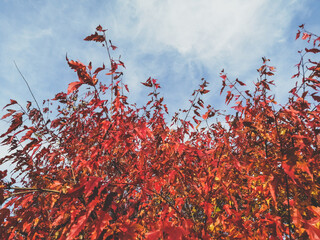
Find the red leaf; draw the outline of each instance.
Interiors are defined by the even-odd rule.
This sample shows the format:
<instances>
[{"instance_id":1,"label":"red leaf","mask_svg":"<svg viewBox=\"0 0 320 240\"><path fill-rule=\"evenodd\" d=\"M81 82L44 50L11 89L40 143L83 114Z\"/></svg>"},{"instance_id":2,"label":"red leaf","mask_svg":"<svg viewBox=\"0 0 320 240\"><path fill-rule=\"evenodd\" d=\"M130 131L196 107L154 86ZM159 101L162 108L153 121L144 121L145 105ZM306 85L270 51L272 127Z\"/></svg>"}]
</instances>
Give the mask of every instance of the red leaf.
<instances>
[{"instance_id":1,"label":"red leaf","mask_svg":"<svg viewBox=\"0 0 320 240\"><path fill-rule=\"evenodd\" d=\"M226 84L224 80L222 83L222 87L220 91L220 95L221 95L223 91L226 86Z\"/></svg>"},{"instance_id":2,"label":"red leaf","mask_svg":"<svg viewBox=\"0 0 320 240\"><path fill-rule=\"evenodd\" d=\"M6 110L10 112L8 113L4 115L3 115L1 119L4 119L10 116L16 112L16 110L10 109Z\"/></svg>"},{"instance_id":3,"label":"red leaf","mask_svg":"<svg viewBox=\"0 0 320 240\"><path fill-rule=\"evenodd\" d=\"M125 68L126 68L123 62L119 60L119 65L124 67Z\"/></svg>"},{"instance_id":4,"label":"red leaf","mask_svg":"<svg viewBox=\"0 0 320 240\"><path fill-rule=\"evenodd\" d=\"M158 240L161 236L161 231L159 230L157 230L152 232L146 233L146 239L149 240Z\"/></svg>"},{"instance_id":5,"label":"red leaf","mask_svg":"<svg viewBox=\"0 0 320 240\"><path fill-rule=\"evenodd\" d=\"M68 87L67 94L69 94L73 92L79 88L83 83L81 82L73 82L69 84Z\"/></svg>"},{"instance_id":6,"label":"red leaf","mask_svg":"<svg viewBox=\"0 0 320 240\"><path fill-rule=\"evenodd\" d=\"M71 228L66 239L67 240L71 240L75 239L75 238L85 226L86 223L90 213L92 212L87 212L85 215L81 216Z\"/></svg>"},{"instance_id":7,"label":"red leaf","mask_svg":"<svg viewBox=\"0 0 320 240\"><path fill-rule=\"evenodd\" d=\"M29 101L27 101L27 103L26 107L28 111L30 110L31 102Z\"/></svg>"},{"instance_id":8,"label":"red leaf","mask_svg":"<svg viewBox=\"0 0 320 240\"><path fill-rule=\"evenodd\" d=\"M145 139L146 135L145 131L142 130L144 129L139 128L141 129L137 128L134 128L134 129L136 133L136 134L140 137L138 138Z\"/></svg>"},{"instance_id":9,"label":"red leaf","mask_svg":"<svg viewBox=\"0 0 320 240\"><path fill-rule=\"evenodd\" d=\"M314 46L315 46L317 41L320 41L320 37L319 37L315 39L314 42ZM318 46L319 46L319 45L318 44Z\"/></svg>"},{"instance_id":10,"label":"red leaf","mask_svg":"<svg viewBox=\"0 0 320 240\"><path fill-rule=\"evenodd\" d=\"M203 90L200 90L200 94L205 94L211 91L206 89L205 89L201 89Z\"/></svg>"},{"instance_id":11,"label":"red leaf","mask_svg":"<svg viewBox=\"0 0 320 240\"><path fill-rule=\"evenodd\" d=\"M105 41L105 37L103 35L99 35L96 31L95 34L93 34L89 36L88 36L83 40L88 41L104 42Z\"/></svg>"},{"instance_id":12,"label":"red leaf","mask_svg":"<svg viewBox=\"0 0 320 240\"><path fill-rule=\"evenodd\" d=\"M223 208L226 212L227 214L231 216L232 215L232 211L230 210L230 206L227 204L226 203L223 207Z\"/></svg>"},{"instance_id":13,"label":"red leaf","mask_svg":"<svg viewBox=\"0 0 320 240\"><path fill-rule=\"evenodd\" d=\"M96 75L101 71L105 69L105 65L103 63L103 66L98 68L94 71L94 75Z\"/></svg>"},{"instance_id":14,"label":"red leaf","mask_svg":"<svg viewBox=\"0 0 320 240\"><path fill-rule=\"evenodd\" d=\"M52 226L56 226L60 224L61 220L65 217L63 216L65 215L61 214L53 221Z\"/></svg>"},{"instance_id":15,"label":"red leaf","mask_svg":"<svg viewBox=\"0 0 320 240\"><path fill-rule=\"evenodd\" d=\"M313 94L311 94L312 97L315 101L320 102L320 96L317 96Z\"/></svg>"},{"instance_id":16,"label":"red leaf","mask_svg":"<svg viewBox=\"0 0 320 240\"><path fill-rule=\"evenodd\" d=\"M276 187L277 182L274 178L274 176L271 177L271 182L269 182L269 190L274 202L276 207L277 207L277 202L276 195L275 191L276 193L277 185Z\"/></svg>"},{"instance_id":17,"label":"red leaf","mask_svg":"<svg viewBox=\"0 0 320 240\"><path fill-rule=\"evenodd\" d=\"M145 82L141 82L144 86L151 87L153 86L151 80L151 78L150 78Z\"/></svg>"},{"instance_id":18,"label":"red leaf","mask_svg":"<svg viewBox=\"0 0 320 240\"><path fill-rule=\"evenodd\" d=\"M7 132L1 135L0 137L2 137L10 133L15 130L20 126L22 125L22 116L25 114L23 113L18 113L14 115L12 121L11 125L7 131Z\"/></svg>"},{"instance_id":19,"label":"red leaf","mask_svg":"<svg viewBox=\"0 0 320 240\"><path fill-rule=\"evenodd\" d=\"M182 239L185 234L185 230L181 227L176 227L168 226L164 228L164 230L168 235L167 239L170 240L177 240Z\"/></svg>"},{"instance_id":20,"label":"red leaf","mask_svg":"<svg viewBox=\"0 0 320 240\"><path fill-rule=\"evenodd\" d=\"M307 52L310 52L315 53L315 54L320 52L320 50L316 48L309 49L305 48L306 53Z\"/></svg>"},{"instance_id":21,"label":"red leaf","mask_svg":"<svg viewBox=\"0 0 320 240\"><path fill-rule=\"evenodd\" d=\"M91 239L97 239L100 234L106 226L108 226L109 221L113 219L112 218L107 212L100 210L97 214L99 218L97 222L97 224L95 224L95 229L91 236Z\"/></svg>"},{"instance_id":22,"label":"red leaf","mask_svg":"<svg viewBox=\"0 0 320 240\"><path fill-rule=\"evenodd\" d=\"M101 180L101 178L99 177L91 177L90 180L85 183L85 187L84 194L85 192L85 197L89 196L93 189L97 186L98 186L98 185Z\"/></svg>"},{"instance_id":23,"label":"red leaf","mask_svg":"<svg viewBox=\"0 0 320 240\"><path fill-rule=\"evenodd\" d=\"M305 223L305 228L310 238L310 240L319 240L320 238L320 230L314 226L308 223Z\"/></svg>"},{"instance_id":24,"label":"red leaf","mask_svg":"<svg viewBox=\"0 0 320 240\"><path fill-rule=\"evenodd\" d=\"M289 165L284 162L282 163L282 167L287 175L290 176L290 177L294 183L296 183L295 178L296 178L294 173L294 169L293 166Z\"/></svg>"},{"instance_id":25,"label":"red leaf","mask_svg":"<svg viewBox=\"0 0 320 240\"><path fill-rule=\"evenodd\" d=\"M194 113L199 117L201 117L200 113L196 110L194 110Z\"/></svg>"},{"instance_id":26,"label":"red leaf","mask_svg":"<svg viewBox=\"0 0 320 240\"><path fill-rule=\"evenodd\" d=\"M236 82L238 82L241 86L245 86L246 84L241 81L237 79L236 78Z\"/></svg>"},{"instance_id":27,"label":"red leaf","mask_svg":"<svg viewBox=\"0 0 320 240\"><path fill-rule=\"evenodd\" d=\"M66 55L66 59L68 63L68 65L71 67L69 68L76 70L74 71L80 70L78 69L85 70L86 68L86 67L83 63L76 61L70 60L70 62L68 58Z\"/></svg>"},{"instance_id":28,"label":"red leaf","mask_svg":"<svg viewBox=\"0 0 320 240\"><path fill-rule=\"evenodd\" d=\"M298 74L294 74L291 78L294 78L299 77L300 73L296 73Z\"/></svg>"},{"instance_id":29,"label":"red leaf","mask_svg":"<svg viewBox=\"0 0 320 240\"><path fill-rule=\"evenodd\" d=\"M4 106L3 109L11 105L17 104L17 101L10 99L10 103Z\"/></svg>"},{"instance_id":30,"label":"red leaf","mask_svg":"<svg viewBox=\"0 0 320 240\"><path fill-rule=\"evenodd\" d=\"M232 99L234 95L230 92L232 91L227 91L227 94L225 102L227 104L229 104Z\"/></svg>"},{"instance_id":31,"label":"red leaf","mask_svg":"<svg viewBox=\"0 0 320 240\"><path fill-rule=\"evenodd\" d=\"M92 86L94 86L97 82L97 78L96 80L94 76L93 78L87 73L86 66L80 62L71 60L69 61L68 57L66 55L66 59L70 68L75 70L77 73L78 77L81 83L82 82L88 84Z\"/></svg>"},{"instance_id":32,"label":"red leaf","mask_svg":"<svg viewBox=\"0 0 320 240\"><path fill-rule=\"evenodd\" d=\"M219 76L225 81L227 77L225 74L223 75Z\"/></svg>"},{"instance_id":33,"label":"red leaf","mask_svg":"<svg viewBox=\"0 0 320 240\"><path fill-rule=\"evenodd\" d=\"M21 139L19 143L20 143L30 138L32 134L33 132L34 134L35 129L33 128L27 132Z\"/></svg>"},{"instance_id":34,"label":"red leaf","mask_svg":"<svg viewBox=\"0 0 320 240\"><path fill-rule=\"evenodd\" d=\"M96 29L97 31L101 32L105 32L106 30L101 27L103 26L99 25L98 25Z\"/></svg>"},{"instance_id":35,"label":"red leaf","mask_svg":"<svg viewBox=\"0 0 320 240\"><path fill-rule=\"evenodd\" d=\"M204 103L202 99L199 98L197 102L199 106L202 106L200 107L204 108L203 102Z\"/></svg>"},{"instance_id":36,"label":"red leaf","mask_svg":"<svg viewBox=\"0 0 320 240\"><path fill-rule=\"evenodd\" d=\"M301 169L301 170L306 172L310 177L313 182L313 176L308 166L308 163L301 163L296 166Z\"/></svg>"},{"instance_id":37,"label":"red leaf","mask_svg":"<svg viewBox=\"0 0 320 240\"><path fill-rule=\"evenodd\" d=\"M67 96L67 94L62 92L57 94L56 93L55 98L51 99L54 100L65 100Z\"/></svg>"},{"instance_id":38,"label":"red leaf","mask_svg":"<svg viewBox=\"0 0 320 240\"><path fill-rule=\"evenodd\" d=\"M20 203L20 206L25 207L29 204L29 201L30 203L33 197L33 194L29 194L27 195L26 195Z\"/></svg>"},{"instance_id":39,"label":"red leaf","mask_svg":"<svg viewBox=\"0 0 320 240\"><path fill-rule=\"evenodd\" d=\"M155 84L156 84L157 80L158 79L152 79L152 83Z\"/></svg>"},{"instance_id":40,"label":"red leaf","mask_svg":"<svg viewBox=\"0 0 320 240\"><path fill-rule=\"evenodd\" d=\"M296 35L296 40L300 37L300 33L301 33L299 29Z\"/></svg>"},{"instance_id":41,"label":"red leaf","mask_svg":"<svg viewBox=\"0 0 320 240\"><path fill-rule=\"evenodd\" d=\"M209 111L203 115L202 116L203 119L206 120L207 120Z\"/></svg>"},{"instance_id":42,"label":"red leaf","mask_svg":"<svg viewBox=\"0 0 320 240\"><path fill-rule=\"evenodd\" d=\"M85 187L86 186L82 185L76 188L70 189L69 190L67 193L68 196L71 197L78 197L82 194Z\"/></svg>"},{"instance_id":43,"label":"red leaf","mask_svg":"<svg viewBox=\"0 0 320 240\"><path fill-rule=\"evenodd\" d=\"M128 85L124 84L124 86L127 91L128 92L129 92Z\"/></svg>"}]
</instances>

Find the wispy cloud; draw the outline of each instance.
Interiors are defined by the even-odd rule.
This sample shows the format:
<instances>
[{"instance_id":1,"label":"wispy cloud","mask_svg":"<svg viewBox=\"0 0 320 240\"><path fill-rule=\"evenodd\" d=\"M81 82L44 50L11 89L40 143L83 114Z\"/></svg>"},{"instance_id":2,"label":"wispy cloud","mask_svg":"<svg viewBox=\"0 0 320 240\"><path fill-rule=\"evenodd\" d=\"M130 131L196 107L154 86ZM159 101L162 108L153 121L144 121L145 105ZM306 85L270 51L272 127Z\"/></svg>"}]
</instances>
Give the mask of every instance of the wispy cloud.
<instances>
[{"instance_id":1,"label":"wispy cloud","mask_svg":"<svg viewBox=\"0 0 320 240\"><path fill-rule=\"evenodd\" d=\"M286 72L288 78L293 70L292 52L293 40L296 29L292 29L292 23L298 14L303 15L308 9L304 1L253 1L249 0L243 1L212 1L208 0L190 1L148 1L138 0L129 2L125 1L118 2L121 23L117 26L115 35L119 35L121 40L130 41L130 47L126 57L136 75L142 75L149 71L164 82L165 93L170 96L174 95L178 96L175 103L181 106L186 100L188 95L195 86L195 82L204 76L210 81L217 81L217 75L222 68L226 69L231 76L239 76L252 81L256 79L255 70L261 62L261 57L265 55L281 65L278 75L281 76ZM283 72L281 67L286 68ZM128 75L130 79L131 72Z\"/></svg>"}]
</instances>

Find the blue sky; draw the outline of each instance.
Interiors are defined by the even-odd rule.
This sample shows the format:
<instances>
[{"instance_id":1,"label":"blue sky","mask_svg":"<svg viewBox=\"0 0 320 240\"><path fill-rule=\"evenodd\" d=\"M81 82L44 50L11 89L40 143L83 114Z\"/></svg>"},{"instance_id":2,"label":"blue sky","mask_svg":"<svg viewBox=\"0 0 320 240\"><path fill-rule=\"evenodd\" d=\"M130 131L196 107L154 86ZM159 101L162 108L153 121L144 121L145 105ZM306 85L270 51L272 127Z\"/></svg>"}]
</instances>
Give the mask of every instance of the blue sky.
<instances>
[{"instance_id":1,"label":"blue sky","mask_svg":"<svg viewBox=\"0 0 320 240\"><path fill-rule=\"evenodd\" d=\"M315 33L320 33L320 0L244 0L240 1L234 0L127 0L111 1L57 0L53 1L37 0L0 0L0 83L0 104L1 108L12 98L23 104L28 100L32 100L28 90L12 62L15 61L28 81L38 101L51 98L58 92L67 90L68 83L76 80L76 75L66 64L65 55L68 54L69 59L78 60L86 64L92 61L94 68L108 62L105 51L97 44L83 41L84 37L91 34L99 24L108 29L107 35L118 48L112 55L116 58L120 55L127 68L123 79L130 87L130 99L139 103L146 102L141 83L151 76L159 80L162 87L162 93L171 112L187 106L191 94L203 76L210 84L210 94L207 98L209 105L220 105L219 96L221 80L218 74L223 67L231 79L237 77L249 85L258 78L256 70L261 65L261 57L265 56L271 59L271 65L276 66L277 72L274 78L277 86L274 90L279 100L284 101L290 88L294 83L291 77L295 72L294 66L299 58L297 51L305 47L301 41L294 41L299 24L306 24L306 28ZM0 122L0 127L4 128L4 123Z\"/></svg>"},{"instance_id":2,"label":"blue sky","mask_svg":"<svg viewBox=\"0 0 320 240\"><path fill-rule=\"evenodd\" d=\"M320 2L315 0L280 0L276 1L260 0L229 1L209 0L189 0L157 1L151 0L107 1L9 1L1 0L0 5L0 35L1 39L0 54L0 79L2 84L0 102L0 106L5 105L11 97L22 102L32 99L13 64L14 59L30 84L38 100L50 98L57 92L66 90L68 83L75 80L76 76L68 67L65 60L66 52L70 59L79 60L86 64L91 60L96 67L107 61L106 55L99 45L82 41L84 37L94 32L95 27L100 24L108 29L108 35L118 48L113 54L116 59L120 54L127 67L124 80L130 87L132 101L143 101L144 97L141 92L143 88L139 83L151 76L158 79L161 84L163 93L171 110L182 107L203 76L211 83L212 96L217 94L220 86L219 72L223 67L230 77L238 77L247 84L257 79L256 70L261 63L261 57L265 56L271 59L271 63L277 67L276 82L278 86L275 91L280 98L288 88L291 74L295 71L293 65L297 62L298 56L297 51L303 47L300 42L294 40L298 25L305 23L307 28L315 32L320 32L319 16Z\"/></svg>"}]
</instances>

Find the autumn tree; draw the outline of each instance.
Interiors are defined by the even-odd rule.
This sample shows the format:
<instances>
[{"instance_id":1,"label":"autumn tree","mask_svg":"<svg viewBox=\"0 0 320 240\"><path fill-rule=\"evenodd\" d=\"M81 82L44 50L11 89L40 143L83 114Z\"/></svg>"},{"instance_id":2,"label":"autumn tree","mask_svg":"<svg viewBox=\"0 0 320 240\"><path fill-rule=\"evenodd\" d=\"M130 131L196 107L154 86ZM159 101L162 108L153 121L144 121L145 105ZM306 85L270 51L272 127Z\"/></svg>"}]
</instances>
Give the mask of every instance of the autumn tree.
<instances>
[{"instance_id":1,"label":"autumn tree","mask_svg":"<svg viewBox=\"0 0 320 240\"><path fill-rule=\"evenodd\" d=\"M15 166L13 172L21 176L18 183L5 171L0 171L0 239L238 239L320 239L320 160L319 156L320 140L320 120L319 91L320 64L311 58L319 53L320 37L305 30L301 24L296 38L302 38L311 47L299 52L301 59L297 66L296 82L285 105L278 104L270 89L275 68L271 66L267 58L263 58L262 66L258 70L259 79L252 90L246 88L245 83L237 79L231 80L221 71L222 86L221 95L225 94L225 103L233 110L225 113L204 102L201 96L208 93L208 82L202 79L199 87L193 92L190 108L174 115L171 121L164 100L159 94L159 85L156 79L150 78L141 84L150 89L148 102L141 108L127 102L128 87L122 80L124 64L121 60L112 57L112 50L117 49L106 36L106 30L99 25L94 33L83 40L99 42L107 51L108 64L95 68L91 62L87 65L66 58L68 65L78 75L78 81L70 83L66 92L57 93L48 106L56 106L57 116L48 119L44 114L53 110L30 102L24 107L13 100L6 106L7 112L1 119L11 119L10 127L1 135L3 145L9 146L9 153L0 159L0 164L9 163Z\"/></svg>"}]
</instances>

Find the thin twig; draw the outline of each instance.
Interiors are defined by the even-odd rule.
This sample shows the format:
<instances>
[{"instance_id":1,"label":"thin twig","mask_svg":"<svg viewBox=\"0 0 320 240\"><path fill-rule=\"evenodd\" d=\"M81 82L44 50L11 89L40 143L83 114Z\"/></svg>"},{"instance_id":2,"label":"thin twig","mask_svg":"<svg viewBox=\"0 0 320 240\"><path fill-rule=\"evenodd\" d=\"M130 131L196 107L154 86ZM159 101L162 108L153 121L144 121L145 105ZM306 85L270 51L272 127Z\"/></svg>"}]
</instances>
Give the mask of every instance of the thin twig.
<instances>
[{"instance_id":1,"label":"thin twig","mask_svg":"<svg viewBox=\"0 0 320 240\"><path fill-rule=\"evenodd\" d=\"M22 78L26 84L28 88L29 92L30 92L38 108L38 109L40 112L41 114L41 110L39 105L29 85L27 81L21 72L15 61L13 61L15 65L15 66L17 69Z\"/></svg>"},{"instance_id":2,"label":"thin twig","mask_svg":"<svg viewBox=\"0 0 320 240\"><path fill-rule=\"evenodd\" d=\"M104 33L103 32L104 38L106 40L104 40L106 47L106 48L108 55L110 63L111 71L112 69L112 60L110 52L108 43L106 38L106 34ZM111 104L110 102L111 106L112 108L113 98L113 89L114 77L114 73L112 73L111 78Z\"/></svg>"},{"instance_id":3,"label":"thin twig","mask_svg":"<svg viewBox=\"0 0 320 240\"><path fill-rule=\"evenodd\" d=\"M56 190L46 189L30 188L13 187L5 188L8 190L22 190L19 192L15 192L11 193L3 199L6 200L14 196L36 192L48 192L57 194L61 194L61 192Z\"/></svg>"},{"instance_id":4,"label":"thin twig","mask_svg":"<svg viewBox=\"0 0 320 240\"><path fill-rule=\"evenodd\" d=\"M193 100L191 105L185 117L184 122L186 121L192 108L194 107L194 104L198 97L199 91L197 91L196 96L195 94L194 100Z\"/></svg>"},{"instance_id":5,"label":"thin twig","mask_svg":"<svg viewBox=\"0 0 320 240\"><path fill-rule=\"evenodd\" d=\"M47 192L58 193L60 194L61 192L56 190L48 189L35 188L31 188L15 187L11 187L7 189L18 190L23 190L36 191ZM24 193L23 191L22 193Z\"/></svg>"}]
</instances>

